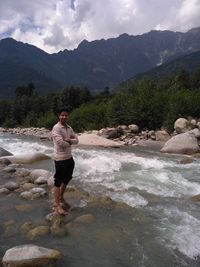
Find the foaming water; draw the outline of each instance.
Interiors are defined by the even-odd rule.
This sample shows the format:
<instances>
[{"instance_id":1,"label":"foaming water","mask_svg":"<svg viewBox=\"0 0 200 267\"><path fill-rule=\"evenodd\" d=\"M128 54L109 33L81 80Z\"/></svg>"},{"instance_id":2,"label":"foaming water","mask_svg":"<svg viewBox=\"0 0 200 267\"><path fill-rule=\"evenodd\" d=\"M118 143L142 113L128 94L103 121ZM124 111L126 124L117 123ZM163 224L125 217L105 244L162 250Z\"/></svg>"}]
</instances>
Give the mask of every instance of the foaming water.
<instances>
[{"instance_id":1,"label":"foaming water","mask_svg":"<svg viewBox=\"0 0 200 267\"><path fill-rule=\"evenodd\" d=\"M200 219L193 216L187 212L179 210L177 207L172 207L167 209L162 207L159 211L163 213L163 217L161 221L160 231L163 236L164 240L168 246L172 247L173 249L177 249L184 254L193 259L194 259L200 255L200 231L199 233L200 225Z\"/></svg>"},{"instance_id":2,"label":"foaming water","mask_svg":"<svg viewBox=\"0 0 200 267\"><path fill-rule=\"evenodd\" d=\"M180 156L172 156L155 153L150 153L134 148L130 151L119 149L86 149L74 147L73 152L76 164L73 181L91 194L104 195L108 196L117 201L123 202L141 212L155 215L157 219L151 222L152 233L156 227L161 235L157 238L168 248L175 250L189 258L194 259L200 255L200 236L199 232L200 226L200 215L196 216L199 212L199 205L185 200L191 196L200 194L200 185L199 178L200 174L199 161L197 160L190 164L184 165L180 163ZM51 142L39 142L31 138L20 138L4 134L0 134L0 146L14 154L18 154L40 152L53 156L53 146ZM44 166L52 170L52 162ZM38 165L42 168L42 162Z\"/></svg>"}]
</instances>

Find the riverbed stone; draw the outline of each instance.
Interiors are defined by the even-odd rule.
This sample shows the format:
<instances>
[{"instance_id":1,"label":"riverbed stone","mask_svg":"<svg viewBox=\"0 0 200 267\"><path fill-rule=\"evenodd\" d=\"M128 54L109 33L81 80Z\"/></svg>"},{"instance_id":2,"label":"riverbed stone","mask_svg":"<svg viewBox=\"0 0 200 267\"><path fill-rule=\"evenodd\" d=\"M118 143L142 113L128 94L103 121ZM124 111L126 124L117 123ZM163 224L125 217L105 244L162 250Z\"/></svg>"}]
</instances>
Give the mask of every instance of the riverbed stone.
<instances>
[{"instance_id":1,"label":"riverbed stone","mask_svg":"<svg viewBox=\"0 0 200 267\"><path fill-rule=\"evenodd\" d=\"M12 173L16 172L16 168L15 168L11 166L7 166L9 167L5 167L3 170L3 171L8 173Z\"/></svg>"},{"instance_id":2,"label":"riverbed stone","mask_svg":"<svg viewBox=\"0 0 200 267\"><path fill-rule=\"evenodd\" d=\"M29 191L25 191L21 193L20 196L22 198L28 200L32 200L33 198L33 193L32 193Z\"/></svg>"},{"instance_id":3,"label":"riverbed stone","mask_svg":"<svg viewBox=\"0 0 200 267\"><path fill-rule=\"evenodd\" d=\"M0 158L0 164L3 165L7 165L11 164L11 161L9 159L5 158Z\"/></svg>"},{"instance_id":4,"label":"riverbed stone","mask_svg":"<svg viewBox=\"0 0 200 267\"><path fill-rule=\"evenodd\" d=\"M197 128L184 133L182 133L172 137L171 139L166 142L161 150L161 152L168 153L185 154L192 155L192 154L200 152L199 143L198 145L198 140L200 136L200 132Z\"/></svg>"},{"instance_id":5,"label":"riverbed stone","mask_svg":"<svg viewBox=\"0 0 200 267\"><path fill-rule=\"evenodd\" d=\"M0 188L0 194L3 195L9 194L10 192L8 189L3 187L4 188Z\"/></svg>"},{"instance_id":6,"label":"riverbed stone","mask_svg":"<svg viewBox=\"0 0 200 267\"><path fill-rule=\"evenodd\" d=\"M2 263L3 262L3 267L43 267L50 266L55 262L61 257L61 253L57 250L54 250L43 247L41 247L31 244L27 244L29 245L24 245L18 246L8 249L3 257Z\"/></svg>"},{"instance_id":7,"label":"riverbed stone","mask_svg":"<svg viewBox=\"0 0 200 267\"><path fill-rule=\"evenodd\" d=\"M26 233L30 231L30 230L34 228L33 223L30 221L26 222L25 223L21 225L20 229L22 233Z\"/></svg>"},{"instance_id":8,"label":"riverbed stone","mask_svg":"<svg viewBox=\"0 0 200 267\"><path fill-rule=\"evenodd\" d=\"M29 204L22 204L20 205L16 205L15 208L18 212L28 212L32 210L34 208L33 205Z\"/></svg>"},{"instance_id":9,"label":"riverbed stone","mask_svg":"<svg viewBox=\"0 0 200 267\"><path fill-rule=\"evenodd\" d=\"M177 119L174 123L174 128L177 133L180 134L180 133L184 133L192 129L192 128L189 121L187 119L183 118L181 118Z\"/></svg>"},{"instance_id":10,"label":"riverbed stone","mask_svg":"<svg viewBox=\"0 0 200 267\"><path fill-rule=\"evenodd\" d=\"M49 177L39 176L34 182L34 183L39 185L46 184L47 184L48 178Z\"/></svg>"},{"instance_id":11,"label":"riverbed stone","mask_svg":"<svg viewBox=\"0 0 200 267\"><path fill-rule=\"evenodd\" d=\"M170 136L168 132L164 130L158 130L160 131L156 131L155 134L156 141L168 141L170 138Z\"/></svg>"},{"instance_id":12,"label":"riverbed stone","mask_svg":"<svg viewBox=\"0 0 200 267\"><path fill-rule=\"evenodd\" d=\"M183 157L185 158L181 159L180 163L183 164L189 164L193 162L194 160L190 157Z\"/></svg>"},{"instance_id":13,"label":"riverbed stone","mask_svg":"<svg viewBox=\"0 0 200 267\"><path fill-rule=\"evenodd\" d=\"M52 176L52 173L49 171L41 169L34 169L36 170L32 170L30 174L30 176L32 180L33 183L37 178L43 176L41 177L46 177L48 178Z\"/></svg>"},{"instance_id":14,"label":"riverbed stone","mask_svg":"<svg viewBox=\"0 0 200 267\"><path fill-rule=\"evenodd\" d=\"M32 183L29 183L27 182L23 184L22 187L24 190L29 190L35 187L36 186Z\"/></svg>"},{"instance_id":15,"label":"riverbed stone","mask_svg":"<svg viewBox=\"0 0 200 267\"><path fill-rule=\"evenodd\" d=\"M34 228L29 231L28 231L27 235L26 235L29 240L34 240L42 236L45 236L49 234L50 232L49 226L38 226Z\"/></svg>"},{"instance_id":16,"label":"riverbed stone","mask_svg":"<svg viewBox=\"0 0 200 267\"><path fill-rule=\"evenodd\" d=\"M9 156L10 155L14 155L12 153L8 151L1 147L0 148L0 157Z\"/></svg>"},{"instance_id":17,"label":"riverbed stone","mask_svg":"<svg viewBox=\"0 0 200 267\"><path fill-rule=\"evenodd\" d=\"M193 196L189 199L196 202L200 202L200 194Z\"/></svg>"},{"instance_id":18,"label":"riverbed stone","mask_svg":"<svg viewBox=\"0 0 200 267\"><path fill-rule=\"evenodd\" d=\"M5 185L4 183L4 187L11 191L13 191L19 188L20 186L18 183L11 181L9 183L8 181Z\"/></svg>"}]
</instances>

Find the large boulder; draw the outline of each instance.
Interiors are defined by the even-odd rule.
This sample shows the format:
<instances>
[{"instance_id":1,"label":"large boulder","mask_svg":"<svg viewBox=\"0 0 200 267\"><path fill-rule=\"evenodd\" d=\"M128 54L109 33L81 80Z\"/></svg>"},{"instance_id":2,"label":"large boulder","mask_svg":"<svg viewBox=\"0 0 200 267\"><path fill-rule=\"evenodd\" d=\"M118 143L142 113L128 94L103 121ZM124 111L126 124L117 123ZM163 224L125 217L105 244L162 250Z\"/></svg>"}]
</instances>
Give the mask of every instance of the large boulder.
<instances>
[{"instance_id":1,"label":"large boulder","mask_svg":"<svg viewBox=\"0 0 200 267\"><path fill-rule=\"evenodd\" d=\"M192 129L190 122L186 119L184 118L180 118L176 120L174 124L174 128L177 133L180 134L180 133L184 133Z\"/></svg>"},{"instance_id":2,"label":"large boulder","mask_svg":"<svg viewBox=\"0 0 200 267\"><path fill-rule=\"evenodd\" d=\"M42 153L34 153L30 154L17 155L7 156L3 157L6 158L10 160L12 162L10 163L24 164L28 164L43 160L47 159L51 159L50 158L49 156Z\"/></svg>"},{"instance_id":3,"label":"large boulder","mask_svg":"<svg viewBox=\"0 0 200 267\"><path fill-rule=\"evenodd\" d=\"M198 129L194 129L184 133L180 134L173 137L169 140L168 140L160 151L166 153L185 154L192 155L190 154L198 153L200 150L198 143L198 139L200 138L200 132Z\"/></svg>"},{"instance_id":4,"label":"large boulder","mask_svg":"<svg viewBox=\"0 0 200 267\"><path fill-rule=\"evenodd\" d=\"M79 143L78 145L96 146L103 147L121 147L124 145L120 142L118 142L111 140L110 140L101 136L99 136L95 134L90 134L84 133L79 136Z\"/></svg>"},{"instance_id":5,"label":"large boulder","mask_svg":"<svg viewBox=\"0 0 200 267\"><path fill-rule=\"evenodd\" d=\"M168 141L170 138L170 136L168 132L164 130L159 130L155 132L156 141Z\"/></svg>"},{"instance_id":6,"label":"large boulder","mask_svg":"<svg viewBox=\"0 0 200 267\"><path fill-rule=\"evenodd\" d=\"M57 261L61 256L61 254L59 251L33 245L32 244L30 245L26 245L18 246L8 249L5 254L2 261L4 267L25 267L23 266L30 267L38 267L49 266L53 263Z\"/></svg>"},{"instance_id":7,"label":"large boulder","mask_svg":"<svg viewBox=\"0 0 200 267\"><path fill-rule=\"evenodd\" d=\"M6 150L0 147L0 157L6 156L13 155L13 154Z\"/></svg>"}]
</instances>

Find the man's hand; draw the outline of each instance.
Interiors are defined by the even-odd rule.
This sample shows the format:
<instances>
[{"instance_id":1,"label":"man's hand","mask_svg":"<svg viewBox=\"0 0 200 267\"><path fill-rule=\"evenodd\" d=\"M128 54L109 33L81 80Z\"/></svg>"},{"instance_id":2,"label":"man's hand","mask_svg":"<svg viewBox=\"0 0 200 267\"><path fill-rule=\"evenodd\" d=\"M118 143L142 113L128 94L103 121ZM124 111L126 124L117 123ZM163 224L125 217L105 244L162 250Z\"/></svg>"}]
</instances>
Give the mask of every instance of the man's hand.
<instances>
[{"instance_id":1,"label":"man's hand","mask_svg":"<svg viewBox=\"0 0 200 267\"><path fill-rule=\"evenodd\" d=\"M68 142L71 146L72 142L70 138L66 138L68 139L64 139L64 141Z\"/></svg>"}]
</instances>

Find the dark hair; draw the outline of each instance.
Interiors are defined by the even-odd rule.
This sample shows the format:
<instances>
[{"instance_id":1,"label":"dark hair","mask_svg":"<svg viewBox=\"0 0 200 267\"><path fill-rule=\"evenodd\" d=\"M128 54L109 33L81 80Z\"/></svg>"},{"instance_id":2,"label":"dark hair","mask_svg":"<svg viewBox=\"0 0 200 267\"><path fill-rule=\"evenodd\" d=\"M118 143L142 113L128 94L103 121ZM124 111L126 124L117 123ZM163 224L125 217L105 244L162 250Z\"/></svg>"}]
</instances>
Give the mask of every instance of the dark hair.
<instances>
[{"instance_id":1,"label":"dark hair","mask_svg":"<svg viewBox=\"0 0 200 267\"><path fill-rule=\"evenodd\" d=\"M62 107L57 110L57 115L62 114L60 113L65 112L69 113L70 111L71 110L67 107Z\"/></svg>"}]
</instances>

